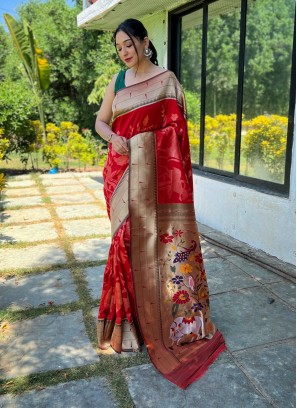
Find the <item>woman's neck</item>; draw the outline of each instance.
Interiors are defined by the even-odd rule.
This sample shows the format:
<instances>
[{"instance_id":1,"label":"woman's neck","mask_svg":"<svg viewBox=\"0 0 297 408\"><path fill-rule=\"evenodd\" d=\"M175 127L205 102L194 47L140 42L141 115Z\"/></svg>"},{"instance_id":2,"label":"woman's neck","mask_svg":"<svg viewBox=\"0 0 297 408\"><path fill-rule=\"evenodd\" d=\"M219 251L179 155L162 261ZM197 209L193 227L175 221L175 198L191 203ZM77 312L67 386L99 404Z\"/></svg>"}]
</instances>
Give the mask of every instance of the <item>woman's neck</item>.
<instances>
[{"instance_id":1,"label":"woman's neck","mask_svg":"<svg viewBox=\"0 0 297 408\"><path fill-rule=\"evenodd\" d=\"M132 74L136 77L137 76L141 76L147 74L151 72L154 65L151 61L145 60L135 67L132 67L131 70Z\"/></svg>"}]
</instances>

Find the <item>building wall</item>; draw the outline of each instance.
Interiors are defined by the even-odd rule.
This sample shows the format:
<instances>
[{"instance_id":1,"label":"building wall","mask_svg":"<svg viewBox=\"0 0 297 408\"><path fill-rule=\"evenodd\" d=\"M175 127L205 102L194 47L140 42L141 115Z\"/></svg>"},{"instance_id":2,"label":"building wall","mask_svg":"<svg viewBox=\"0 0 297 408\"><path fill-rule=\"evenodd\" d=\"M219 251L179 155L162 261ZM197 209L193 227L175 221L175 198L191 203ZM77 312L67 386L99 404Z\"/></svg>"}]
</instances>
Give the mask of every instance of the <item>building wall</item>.
<instances>
[{"instance_id":1,"label":"building wall","mask_svg":"<svg viewBox=\"0 0 297 408\"><path fill-rule=\"evenodd\" d=\"M295 216L296 200L296 154L294 146L292 161L290 194L289 199L265 193L259 192L254 189L223 182L194 174L195 209L198 221L222 232L291 264L296 264L296 235L295 230L296 220ZM159 65L167 67L167 46L168 16L166 10L147 17L142 20L158 52Z\"/></svg>"},{"instance_id":2,"label":"building wall","mask_svg":"<svg viewBox=\"0 0 297 408\"><path fill-rule=\"evenodd\" d=\"M148 32L149 37L157 50L159 66L166 68L167 66L167 36L168 31L167 26L168 28L167 21L167 13L164 9L163 11L152 14L154 15L147 16L141 20Z\"/></svg>"}]
</instances>

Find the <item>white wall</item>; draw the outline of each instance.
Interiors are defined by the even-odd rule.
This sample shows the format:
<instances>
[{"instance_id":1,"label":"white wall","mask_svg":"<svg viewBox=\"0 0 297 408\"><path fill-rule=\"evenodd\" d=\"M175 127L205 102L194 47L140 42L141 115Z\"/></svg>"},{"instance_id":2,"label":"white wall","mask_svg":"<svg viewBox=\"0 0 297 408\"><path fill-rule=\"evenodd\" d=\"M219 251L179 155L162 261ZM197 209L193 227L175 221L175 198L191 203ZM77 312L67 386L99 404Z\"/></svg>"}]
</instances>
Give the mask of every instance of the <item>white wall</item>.
<instances>
[{"instance_id":1,"label":"white wall","mask_svg":"<svg viewBox=\"0 0 297 408\"><path fill-rule=\"evenodd\" d=\"M165 10L161 11L145 17L141 20L148 32L149 37L157 50L159 66L166 68L167 66L167 46L168 48L167 39L167 29L168 23L167 18L167 14Z\"/></svg>"},{"instance_id":2,"label":"white wall","mask_svg":"<svg viewBox=\"0 0 297 408\"><path fill-rule=\"evenodd\" d=\"M195 208L198 221L229 235L237 239L276 257L286 262L296 265L296 172L296 157L295 140L294 140L289 198L285 198L256 191L253 189L242 187L200 176L194 174Z\"/></svg>"}]
</instances>

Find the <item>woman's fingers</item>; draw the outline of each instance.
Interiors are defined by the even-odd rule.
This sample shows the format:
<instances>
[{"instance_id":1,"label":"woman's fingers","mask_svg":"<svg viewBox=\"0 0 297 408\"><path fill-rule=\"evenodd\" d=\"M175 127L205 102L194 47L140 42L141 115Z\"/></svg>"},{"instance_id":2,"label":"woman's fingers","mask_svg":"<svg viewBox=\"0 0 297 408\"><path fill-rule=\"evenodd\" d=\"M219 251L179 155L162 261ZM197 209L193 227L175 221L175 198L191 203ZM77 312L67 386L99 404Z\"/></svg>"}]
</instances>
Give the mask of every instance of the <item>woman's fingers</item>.
<instances>
[{"instance_id":1,"label":"woman's fingers","mask_svg":"<svg viewBox=\"0 0 297 408\"><path fill-rule=\"evenodd\" d=\"M119 136L112 142L113 148L118 154L124 155L128 155L129 151L129 150L126 138L122 137L123 136Z\"/></svg>"}]
</instances>

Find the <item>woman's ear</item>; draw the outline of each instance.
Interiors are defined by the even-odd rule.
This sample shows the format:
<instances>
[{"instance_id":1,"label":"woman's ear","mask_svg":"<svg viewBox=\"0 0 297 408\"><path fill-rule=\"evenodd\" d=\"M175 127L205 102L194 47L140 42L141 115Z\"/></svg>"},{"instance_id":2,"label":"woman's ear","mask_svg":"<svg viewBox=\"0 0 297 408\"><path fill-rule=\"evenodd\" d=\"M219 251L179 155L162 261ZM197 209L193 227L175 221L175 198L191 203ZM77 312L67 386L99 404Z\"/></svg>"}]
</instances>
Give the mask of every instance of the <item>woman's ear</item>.
<instances>
[{"instance_id":1,"label":"woman's ear","mask_svg":"<svg viewBox=\"0 0 297 408\"><path fill-rule=\"evenodd\" d=\"M143 39L145 48L148 48L149 46L149 41L150 41L148 37L144 37L144 41Z\"/></svg>"}]
</instances>

